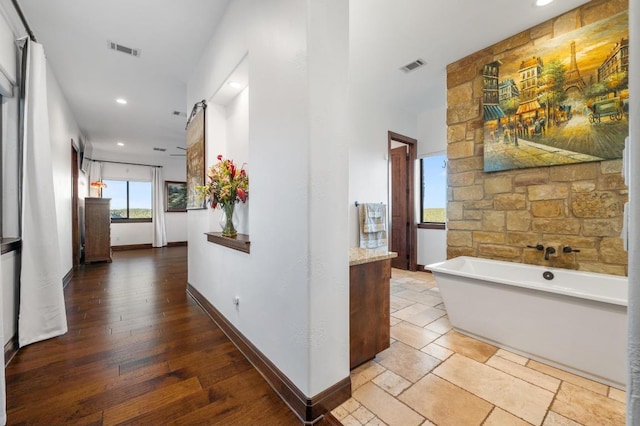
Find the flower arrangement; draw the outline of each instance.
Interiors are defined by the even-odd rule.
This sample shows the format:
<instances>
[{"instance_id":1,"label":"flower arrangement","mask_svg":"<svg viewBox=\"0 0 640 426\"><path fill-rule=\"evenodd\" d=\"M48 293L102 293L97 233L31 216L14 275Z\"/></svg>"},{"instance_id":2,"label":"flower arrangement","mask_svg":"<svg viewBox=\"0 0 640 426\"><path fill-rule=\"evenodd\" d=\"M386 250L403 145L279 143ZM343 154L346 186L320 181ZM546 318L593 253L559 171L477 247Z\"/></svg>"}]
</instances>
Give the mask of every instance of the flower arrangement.
<instances>
[{"instance_id":1,"label":"flower arrangement","mask_svg":"<svg viewBox=\"0 0 640 426\"><path fill-rule=\"evenodd\" d=\"M214 209L220 206L226 215L226 223L223 227L223 236L236 237L237 233L232 223L232 217L235 204L240 201L246 202L249 190L249 181L247 173L244 169L244 164L239 170L231 159L226 159L221 155L217 155L218 163L210 167L207 172L208 182L205 186L197 186L196 189L201 197Z\"/></svg>"},{"instance_id":2,"label":"flower arrangement","mask_svg":"<svg viewBox=\"0 0 640 426\"><path fill-rule=\"evenodd\" d=\"M244 168L244 164L239 170L231 159L224 159L222 155L217 155L219 162L208 169L207 174L209 182L205 185L196 187L200 194L210 205L214 210L219 205L234 204L240 201L246 202L248 195L248 176Z\"/></svg>"}]
</instances>

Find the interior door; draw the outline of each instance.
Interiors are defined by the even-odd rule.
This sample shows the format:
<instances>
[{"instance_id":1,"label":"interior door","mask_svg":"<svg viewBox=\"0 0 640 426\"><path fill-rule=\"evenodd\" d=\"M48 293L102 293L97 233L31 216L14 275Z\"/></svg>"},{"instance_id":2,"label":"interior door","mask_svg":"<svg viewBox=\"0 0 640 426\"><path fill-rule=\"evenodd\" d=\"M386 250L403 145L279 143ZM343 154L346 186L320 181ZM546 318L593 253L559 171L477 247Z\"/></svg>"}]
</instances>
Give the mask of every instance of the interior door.
<instances>
[{"instance_id":1,"label":"interior door","mask_svg":"<svg viewBox=\"0 0 640 426\"><path fill-rule=\"evenodd\" d=\"M80 262L80 239L78 203L79 194L78 183L79 174L78 157L78 153L73 144L73 139L71 142L71 172L72 180L71 184L72 188L72 204L71 208L72 216L72 265L74 268L79 266Z\"/></svg>"},{"instance_id":2,"label":"interior door","mask_svg":"<svg viewBox=\"0 0 640 426\"><path fill-rule=\"evenodd\" d=\"M409 235L410 229L408 209L409 205L408 201L409 191L408 163L409 159L407 145L391 149L391 251L398 253L398 257L392 260L392 267L405 270L409 270Z\"/></svg>"}]
</instances>

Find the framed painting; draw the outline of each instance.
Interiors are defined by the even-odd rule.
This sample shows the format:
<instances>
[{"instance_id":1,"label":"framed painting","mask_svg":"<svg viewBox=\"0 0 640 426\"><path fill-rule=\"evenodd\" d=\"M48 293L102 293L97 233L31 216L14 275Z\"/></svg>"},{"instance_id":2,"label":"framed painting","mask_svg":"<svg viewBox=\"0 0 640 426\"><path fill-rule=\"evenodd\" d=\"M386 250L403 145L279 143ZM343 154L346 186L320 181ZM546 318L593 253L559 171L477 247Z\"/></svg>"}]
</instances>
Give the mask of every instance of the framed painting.
<instances>
[{"instance_id":1,"label":"framed painting","mask_svg":"<svg viewBox=\"0 0 640 426\"><path fill-rule=\"evenodd\" d=\"M616 159L622 158L625 140L629 133L628 109L629 101L628 81L629 55L628 11L626 11L539 43L530 43L512 51L483 66L484 159L484 170L489 172L513 169Z\"/></svg>"},{"instance_id":2,"label":"framed painting","mask_svg":"<svg viewBox=\"0 0 640 426\"><path fill-rule=\"evenodd\" d=\"M202 108L198 111L198 103L194 108L189 122L187 126L186 160L187 180L187 200L186 209L201 209L205 208L204 201L200 198L196 188L205 184L205 131L206 103L201 102Z\"/></svg>"},{"instance_id":3,"label":"framed painting","mask_svg":"<svg viewBox=\"0 0 640 426\"><path fill-rule=\"evenodd\" d=\"M186 212L187 208L187 186L186 182L170 181L165 181L165 212Z\"/></svg>"}]
</instances>

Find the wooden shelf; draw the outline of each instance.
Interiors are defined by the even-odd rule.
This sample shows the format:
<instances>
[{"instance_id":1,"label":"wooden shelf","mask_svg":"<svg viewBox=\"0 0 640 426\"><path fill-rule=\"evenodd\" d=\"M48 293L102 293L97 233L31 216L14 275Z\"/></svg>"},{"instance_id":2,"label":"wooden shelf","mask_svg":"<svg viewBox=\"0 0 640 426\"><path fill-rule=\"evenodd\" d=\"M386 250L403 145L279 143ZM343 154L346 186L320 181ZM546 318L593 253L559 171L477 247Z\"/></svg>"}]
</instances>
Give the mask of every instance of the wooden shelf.
<instances>
[{"instance_id":1,"label":"wooden shelf","mask_svg":"<svg viewBox=\"0 0 640 426\"><path fill-rule=\"evenodd\" d=\"M210 233L205 233L209 242L247 253L250 253L250 244L249 235L243 234L238 234L236 238L231 238L223 236L221 232L212 232Z\"/></svg>"}]
</instances>

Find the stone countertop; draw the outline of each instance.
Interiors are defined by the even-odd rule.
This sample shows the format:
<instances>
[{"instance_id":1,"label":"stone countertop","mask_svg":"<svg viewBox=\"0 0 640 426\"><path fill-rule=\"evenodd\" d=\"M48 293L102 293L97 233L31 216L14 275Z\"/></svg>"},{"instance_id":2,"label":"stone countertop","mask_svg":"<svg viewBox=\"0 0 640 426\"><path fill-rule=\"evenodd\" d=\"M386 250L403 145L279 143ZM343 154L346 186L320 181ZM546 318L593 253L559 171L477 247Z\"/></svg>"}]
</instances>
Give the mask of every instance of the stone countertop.
<instances>
[{"instance_id":1,"label":"stone countertop","mask_svg":"<svg viewBox=\"0 0 640 426\"><path fill-rule=\"evenodd\" d=\"M349 265L351 266L363 264L378 261L389 259L397 257L397 253L388 251L387 248L370 249L356 248L349 248Z\"/></svg>"}]
</instances>

